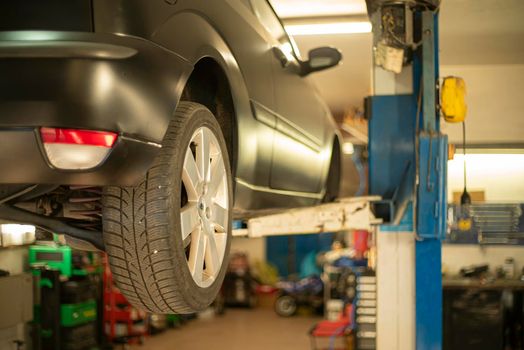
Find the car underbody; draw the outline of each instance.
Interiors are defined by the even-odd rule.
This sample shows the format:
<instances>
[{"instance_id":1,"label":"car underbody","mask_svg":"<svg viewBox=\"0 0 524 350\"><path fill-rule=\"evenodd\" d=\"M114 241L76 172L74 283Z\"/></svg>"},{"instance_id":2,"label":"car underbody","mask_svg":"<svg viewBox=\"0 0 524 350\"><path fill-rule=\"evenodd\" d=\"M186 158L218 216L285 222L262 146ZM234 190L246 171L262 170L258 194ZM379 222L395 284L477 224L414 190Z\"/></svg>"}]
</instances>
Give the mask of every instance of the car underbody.
<instances>
[{"instance_id":1,"label":"car underbody","mask_svg":"<svg viewBox=\"0 0 524 350\"><path fill-rule=\"evenodd\" d=\"M93 186L71 186L39 185L21 186L4 186L4 195L9 189L13 192L0 199L0 218L7 221L33 224L50 232L65 234L71 238L69 242L77 248L87 250L99 249L104 250L102 235L102 208L101 204L102 188Z\"/></svg>"}]
</instances>

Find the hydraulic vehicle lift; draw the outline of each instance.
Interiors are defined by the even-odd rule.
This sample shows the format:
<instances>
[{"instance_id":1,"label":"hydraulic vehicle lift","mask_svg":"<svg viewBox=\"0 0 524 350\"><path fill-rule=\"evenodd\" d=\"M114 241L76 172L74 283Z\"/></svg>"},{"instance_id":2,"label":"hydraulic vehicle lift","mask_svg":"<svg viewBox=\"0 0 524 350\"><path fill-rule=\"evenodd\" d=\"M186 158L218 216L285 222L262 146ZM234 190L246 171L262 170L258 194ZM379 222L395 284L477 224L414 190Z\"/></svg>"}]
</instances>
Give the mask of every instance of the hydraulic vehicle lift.
<instances>
[{"instance_id":1,"label":"hydraulic vehicle lift","mask_svg":"<svg viewBox=\"0 0 524 350\"><path fill-rule=\"evenodd\" d=\"M382 350L437 350L442 348L442 308L441 243L446 231L447 204L446 191L448 148L447 136L440 133L440 115L438 23L440 0L367 0L368 13L373 25L373 95L366 99L366 114L369 121L369 197L355 198L316 207L293 210L249 220L246 229L235 230L234 235L254 237L289 234L330 232L355 229L373 230L376 236L377 254L377 349Z\"/></svg>"},{"instance_id":2,"label":"hydraulic vehicle lift","mask_svg":"<svg viewBox=\"0 0 524 350\"><path fill-rule=\"evenodd\" d=\"M418 349L431 350L442 349L442 309L441 242L445 235L447 206L446 189L448 150L446 136L440 132L438 30L438 16L440 0L397 1L367 0L368 10L373 25L374 51L373 88L375 94L367 99L367 111L369 119L369 188L371 194L380 196L389 202L388 210L376 214L380 217L387 217L392 224L379 226L377 234L377 248L378 312L377 343L379 349Z\"/></svg>"}]
</instances>

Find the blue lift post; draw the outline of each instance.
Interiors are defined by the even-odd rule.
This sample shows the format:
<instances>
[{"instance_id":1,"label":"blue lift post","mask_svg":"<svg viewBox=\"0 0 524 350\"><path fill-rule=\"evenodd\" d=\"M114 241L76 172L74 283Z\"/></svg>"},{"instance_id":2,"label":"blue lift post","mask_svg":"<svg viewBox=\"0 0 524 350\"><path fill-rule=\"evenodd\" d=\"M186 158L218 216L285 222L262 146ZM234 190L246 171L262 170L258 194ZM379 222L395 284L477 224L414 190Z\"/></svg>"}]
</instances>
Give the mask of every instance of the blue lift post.
<instances>
[{"instance_id":1,"label":"blue lift post","mask_svg":"<svg viewBox=\"0 0 524 350\"><path fill-rule=\"evenodd\" d=\"M423 111L420 122L422 126L418 135L418 192L416 198L416 227L417 237L415 249L416 325L416 343L417 349L442 349L442 286L441 263L441 244L446 232L447 176L448 143L447 136L440 134L440 113L436 104L438 100L439 73L438 38L438 14L426 10L422 15L422 60L416 63L414 70L421 72L422 90ZM418 63L421 67L417 68Z\"/></svg>"},{"instance_id":2,"label":"blue lift post","mask_svg":"<svg viewBox=\"0 0 524 350\"><path fill-rule=\"evenodd\" d=\"M370 194L383 196L384 201L377 205L376 212L391 224L381 227L382 232L412 232L415 236L415 283L415 347L420 350L437 350L442 348L442 290L441 267L441 243L446 231L447 136L440 133L439 91L438 6L432 9L422 6L410 7L409 15L413 17L413 38L419 38L420 42L414 50L411 64L413 85L411 94L368 97L366 105L369 122L369 178ZM377 13L385 2L381 0L371 1L367 2L369 14ZM377 16L374 21L375 45L382 29L377 30Z\"/></svg>"}]
</instances>

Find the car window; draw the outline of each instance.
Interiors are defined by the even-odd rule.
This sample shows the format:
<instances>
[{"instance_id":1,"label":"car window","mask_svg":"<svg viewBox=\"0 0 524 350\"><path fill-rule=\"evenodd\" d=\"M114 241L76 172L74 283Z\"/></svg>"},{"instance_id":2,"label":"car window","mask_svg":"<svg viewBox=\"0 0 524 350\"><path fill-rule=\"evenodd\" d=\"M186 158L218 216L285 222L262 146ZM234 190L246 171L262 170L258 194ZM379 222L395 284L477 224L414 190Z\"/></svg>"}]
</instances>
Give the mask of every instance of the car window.
<instances>
[{"instance_id":1,"label":"car window","mask_svg":"<svg viewBox=\"0 0 524 350\"><path fill-rule=\"evenodd\" d=\"M279 19L271 6L267 0L250 0L255 14L259 19L262 24L268 31L280 44L280 46L284 53L291 58L300 58L299 53L295 43L288 35Z\"/></svg>"}]
</instances>

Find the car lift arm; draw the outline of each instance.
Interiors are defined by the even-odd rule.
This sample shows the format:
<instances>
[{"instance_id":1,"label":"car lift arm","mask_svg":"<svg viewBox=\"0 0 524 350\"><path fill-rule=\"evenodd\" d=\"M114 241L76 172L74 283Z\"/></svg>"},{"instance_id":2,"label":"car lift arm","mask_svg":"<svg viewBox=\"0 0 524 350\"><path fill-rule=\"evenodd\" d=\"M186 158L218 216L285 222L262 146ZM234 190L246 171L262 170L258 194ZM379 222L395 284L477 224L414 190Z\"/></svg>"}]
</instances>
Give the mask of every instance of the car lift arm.
<instances>
[{"instance_id":1,"label":"car lift arm","mask_svg":"<svg viewBox=\"0 0 524 350\"><path fill-rule=\"evenodd\" d=\"M277 214L269 215L253 218L247 221L247 228L232 231L234 236L247 236L251 238L269 236L299 234L316 234L326 232L336 232L348 230L371 230L373 225L380 224L381 220L375 218L372 209L372 202L380 201L380 197L375 196L373 197L366 197L344 198L335 203L330 203L312 207L293 209L283 211Z\"/></svg>"}]
</instances>

